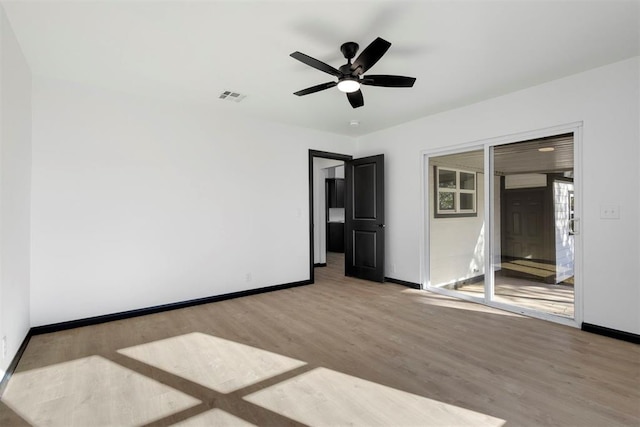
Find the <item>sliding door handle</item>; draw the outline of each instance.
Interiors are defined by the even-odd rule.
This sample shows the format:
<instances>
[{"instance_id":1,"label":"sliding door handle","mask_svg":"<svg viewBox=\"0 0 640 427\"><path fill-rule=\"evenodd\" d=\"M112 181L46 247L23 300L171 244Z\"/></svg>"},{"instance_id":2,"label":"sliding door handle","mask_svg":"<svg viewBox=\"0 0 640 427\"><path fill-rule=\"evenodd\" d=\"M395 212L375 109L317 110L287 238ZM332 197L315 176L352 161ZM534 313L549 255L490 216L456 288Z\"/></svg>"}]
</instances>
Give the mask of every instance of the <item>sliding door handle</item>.
<instances>
[{"instance_id":1,"label":"sliding door handle","mask_svg":"<svg viewBox=\"0 0 640 427\"><path fill-rule=\"evenodd\" d=\"M580 225L579 218L574 218L569 220L569 235L579 235L580 233Z\"/></svg>"}]
</instances>

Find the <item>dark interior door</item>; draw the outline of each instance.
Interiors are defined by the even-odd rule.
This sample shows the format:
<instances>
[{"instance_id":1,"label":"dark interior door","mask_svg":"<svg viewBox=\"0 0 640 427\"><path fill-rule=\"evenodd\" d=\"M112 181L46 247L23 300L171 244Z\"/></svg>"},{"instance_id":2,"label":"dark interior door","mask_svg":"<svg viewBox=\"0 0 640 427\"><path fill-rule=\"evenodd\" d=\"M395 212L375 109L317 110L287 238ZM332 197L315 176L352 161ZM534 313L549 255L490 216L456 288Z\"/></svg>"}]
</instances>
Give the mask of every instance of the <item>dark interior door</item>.
<instances>
[{"instance_id":1,"label":"dark interior door","mask_svg":"<svg viewBox=\"0 0 640 427\"><path fill-rule=\"evenodd\" d=\"M345 162L345 275L384 283L384 249L385 245L384 192L384 155L378 155Z\"/></svg>"},{"instance_id":2,"label":"dark interior door","mask_svg":"<svg viewBox=\"0 0 640 427\"><path fill-rule=\"evenodd\" d=\"M509 259L524 259L544 261L553 261L554 257L553 248L549 248L548 230L546 230L545 205L546 188L531 190L508 190L503 193L504 203L504 225L502 246L503 256Z\"/></svg>"}]
</instances>

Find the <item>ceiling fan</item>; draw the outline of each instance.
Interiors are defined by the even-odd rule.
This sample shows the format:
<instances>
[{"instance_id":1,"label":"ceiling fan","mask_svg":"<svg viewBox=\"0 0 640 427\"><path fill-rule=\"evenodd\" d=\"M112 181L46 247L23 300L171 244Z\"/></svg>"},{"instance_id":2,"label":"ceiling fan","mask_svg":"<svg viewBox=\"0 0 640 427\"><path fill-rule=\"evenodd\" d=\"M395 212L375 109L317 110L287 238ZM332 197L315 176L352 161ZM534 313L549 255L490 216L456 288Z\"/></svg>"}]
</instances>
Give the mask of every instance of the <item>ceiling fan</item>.
<instances>
[{"instance_id":1,"label":"ceiling fan","mask_svg":"<svg viewBox=\"0 0 640 427\"><path fill-rule=\"evenodd\" d=\"M392 75L362 75L368 70L384 55L391 45L388 41L378 37L362 51L358 57L352 62L359 48L358 44L354 42L348 42L341 45L340 50L348 62L337 69L321 61L297 51L289 55L290 56L316 69L337 77L338 81L327 82L298 91L293 94L300 96L311 94L337 86L340 91L345 92L349 101L354 109L364 105L363 95L360 89L360 85L366 85L388 87L412 87L417 78Z\"/></svg>"}]
</instances>

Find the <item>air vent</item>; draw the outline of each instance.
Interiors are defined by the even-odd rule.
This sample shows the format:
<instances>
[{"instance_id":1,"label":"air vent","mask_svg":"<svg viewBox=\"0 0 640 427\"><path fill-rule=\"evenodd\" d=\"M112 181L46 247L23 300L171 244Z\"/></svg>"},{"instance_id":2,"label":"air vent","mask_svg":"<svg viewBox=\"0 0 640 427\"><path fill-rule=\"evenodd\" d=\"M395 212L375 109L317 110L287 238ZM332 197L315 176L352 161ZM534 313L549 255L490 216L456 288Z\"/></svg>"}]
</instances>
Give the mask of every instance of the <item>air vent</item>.
<instances>
[{"instance_id":1,"label":"air vent","mask_svg":"<svg viewBox=\"0 0 640 427\"><path fill-rule=\"evenodd\" d=\"M220 94L219 99L228 100L226 101L239 102L243 100L247 96L236 92L229 91L225 91Z\"/></svg>"}]
</instances>

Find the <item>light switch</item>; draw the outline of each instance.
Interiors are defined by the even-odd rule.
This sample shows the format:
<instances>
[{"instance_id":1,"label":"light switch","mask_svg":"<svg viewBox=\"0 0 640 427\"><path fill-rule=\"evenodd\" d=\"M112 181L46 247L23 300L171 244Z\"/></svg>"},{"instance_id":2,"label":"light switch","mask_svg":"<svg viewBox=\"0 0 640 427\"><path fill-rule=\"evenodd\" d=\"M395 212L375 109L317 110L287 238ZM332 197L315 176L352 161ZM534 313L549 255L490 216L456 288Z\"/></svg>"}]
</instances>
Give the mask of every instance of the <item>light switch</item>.
<instances>
[{"instance_id":1,"label":"light switch","mask_svg":"<svg viewBox=\"0 0 640 427\"><path fill-rule=\"evenodd\" d=\"M619 219L620 217L620 209L619 205L601 205L600 208L600 218L603 219Z\"/></svg>"}]
</instances>

